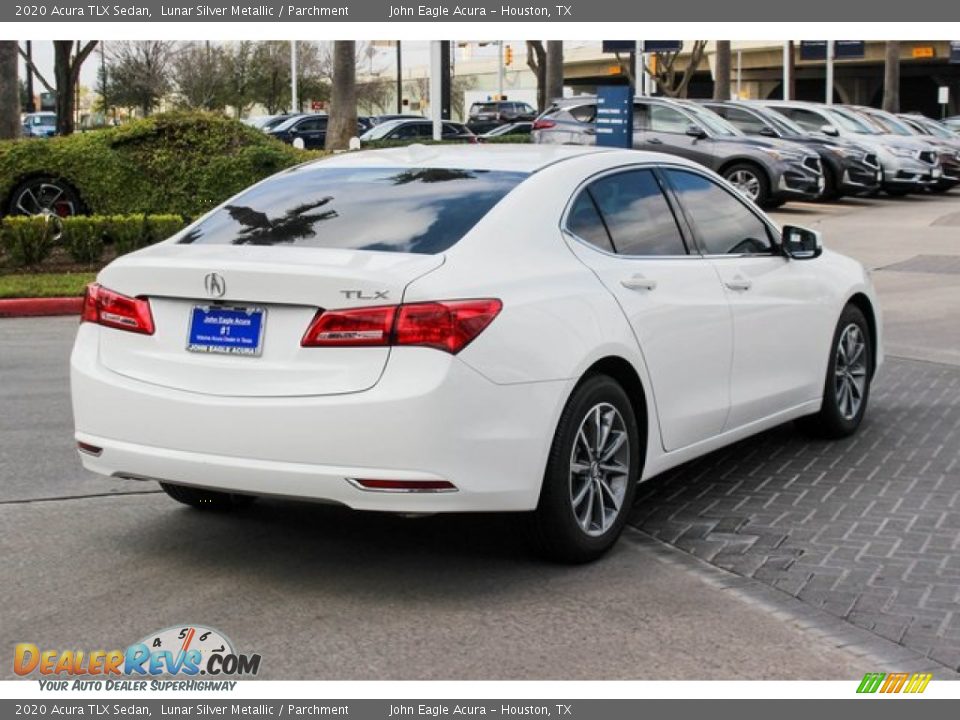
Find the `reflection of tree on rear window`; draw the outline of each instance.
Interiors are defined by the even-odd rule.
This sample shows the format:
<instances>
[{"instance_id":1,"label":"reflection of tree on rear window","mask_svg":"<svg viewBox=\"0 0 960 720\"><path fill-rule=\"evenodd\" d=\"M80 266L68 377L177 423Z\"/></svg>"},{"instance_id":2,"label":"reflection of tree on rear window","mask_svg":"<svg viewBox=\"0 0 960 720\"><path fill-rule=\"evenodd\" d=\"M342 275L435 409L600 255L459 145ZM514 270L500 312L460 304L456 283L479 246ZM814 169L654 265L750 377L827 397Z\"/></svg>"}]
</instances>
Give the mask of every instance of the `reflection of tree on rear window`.
<instances>
[{"instance_id":1,"label":"reflection of tree on rear window","mask_svg":"<svg viewBox=\"0 0 960 720\"><path fill-rule=\"evenodd\" d=\"M199 223L178 241L183 244L285 245L417 253L439 253L458 242L489 210L526 177L527 173L443 168L315 168L282 174L252 188Z\"/></svg>"}]
</instances>

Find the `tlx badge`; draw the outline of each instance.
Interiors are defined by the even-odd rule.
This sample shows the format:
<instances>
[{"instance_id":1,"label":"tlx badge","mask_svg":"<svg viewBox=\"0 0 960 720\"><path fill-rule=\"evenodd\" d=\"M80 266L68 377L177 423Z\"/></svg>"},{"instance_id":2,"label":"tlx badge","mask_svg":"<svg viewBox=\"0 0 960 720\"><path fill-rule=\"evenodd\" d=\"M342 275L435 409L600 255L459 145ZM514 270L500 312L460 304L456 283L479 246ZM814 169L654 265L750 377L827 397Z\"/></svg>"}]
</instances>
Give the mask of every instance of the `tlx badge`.
<instances>
[{"instance_id":1,"label":"tlx badge","mask_svg":"<svg viewBox=\"0 0 960 720\"><path fill-rule=\"evenodd\" d=\"M346 299L363 300L388 300L389 291L383 291L375 290L370 293L360 290L341 290L340 293L344 295Z\"/></svg>"}]
</instances>

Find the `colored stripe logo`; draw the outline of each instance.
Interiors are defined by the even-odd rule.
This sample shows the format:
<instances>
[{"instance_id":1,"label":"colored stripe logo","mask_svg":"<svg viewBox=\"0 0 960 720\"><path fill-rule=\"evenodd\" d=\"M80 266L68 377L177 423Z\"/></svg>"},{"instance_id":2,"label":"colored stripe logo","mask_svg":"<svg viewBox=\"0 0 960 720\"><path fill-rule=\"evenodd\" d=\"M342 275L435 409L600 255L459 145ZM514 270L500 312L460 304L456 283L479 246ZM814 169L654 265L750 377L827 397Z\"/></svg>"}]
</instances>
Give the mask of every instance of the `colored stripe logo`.
<instances>
[{"instance_id":1,"label":"colored stripe logo","mask_svg":"<svg viewBox=\"0 0 960 720\"><path fill-rule=\"evenodd\" d=\"M862 694L885 693L883 694L901 693L916 694L923 693L933 676L928 673L892 673L888 674L882 673L867 673L862 680L856 692Z\"/></svg>"}]
</instances>

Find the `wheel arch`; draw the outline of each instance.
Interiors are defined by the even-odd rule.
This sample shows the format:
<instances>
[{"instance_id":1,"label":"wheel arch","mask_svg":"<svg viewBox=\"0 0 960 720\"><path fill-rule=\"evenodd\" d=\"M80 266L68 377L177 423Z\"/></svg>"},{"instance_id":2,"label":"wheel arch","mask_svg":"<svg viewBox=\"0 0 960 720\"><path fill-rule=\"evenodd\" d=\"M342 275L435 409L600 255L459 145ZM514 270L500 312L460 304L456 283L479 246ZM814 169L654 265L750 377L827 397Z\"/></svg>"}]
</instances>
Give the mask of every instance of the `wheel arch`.
<instances>
[{"instance_id":1,"label":"wheel arch","mask_svg":"<svg viewBox=\"0 0 960 720\"><path fill-rule=\"evenodd\" d=\"M727 160L718 168L717 172L722 176L733 166L743 164L747 164L752 166L763 172L767 179L768 183L772 183L772 175L768 167L765 166L762 161L750 156L736 156Z\"/></svg>"},{"instance_id":2,"label":"wheel arch","mask_svg":"<svg viewBox=\"0 0 960 720\"><path fill-rule=\"evenodd\" d=\"M620 356L608 355L596 361L590 365L580 378L580 382L593 375L605 375L612 378L622 386L628 395L635 416L638 421L641 439L643 443L643 454L641 460L640 474L642 474L648 454L647 441L651 425L650 406L645 388L639 374L633 365L626 359Z\"/></svg>"},{"instance_id":3,"label":"wheel arch","mask_svg":"<svg viewBox=\"0 0 960 720\"><path fill-rule=\"evenodd\" d=\"M871 348L872 348L870 374L872 378L876 369L876 362L878 335L878 331L876 314L872 304L867 295L861 292L857 292L848 299L847 304L857 307L864 315L867 321L870 336Z\"/></svg>"}]
</instances>

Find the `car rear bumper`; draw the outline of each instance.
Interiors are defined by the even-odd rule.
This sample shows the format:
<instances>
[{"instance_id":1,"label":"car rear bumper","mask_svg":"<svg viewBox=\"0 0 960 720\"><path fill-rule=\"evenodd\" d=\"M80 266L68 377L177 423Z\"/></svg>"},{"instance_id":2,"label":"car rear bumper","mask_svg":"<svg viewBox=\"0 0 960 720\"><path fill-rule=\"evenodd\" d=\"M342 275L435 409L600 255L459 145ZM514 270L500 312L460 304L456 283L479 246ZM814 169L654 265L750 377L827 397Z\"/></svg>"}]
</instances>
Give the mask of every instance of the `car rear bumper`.
<instances>
[{"instance_id":1,"label":"car rear bumper","mask_svg":"<svg viewBox=\"0 0 960 720\"><path fill-rule=\"evenodd\" d=\"M102 367L97 357L97 326L81 325L71 361L71 382L77 441L103 450L97 455L79 452L85 469L108 476L153 480L255 495L277 495L339 503L355 509L397 512L514 511L535 509L556 420L569 389L567 381L497 385L454 356L424 348L395 348L381 380L370 391L309 397L223 397L176 390L127 378ZM385 492L360 489L351 479L401 480L445 480L455 485L455 492Z\"/></svg>"}]
</instances>

